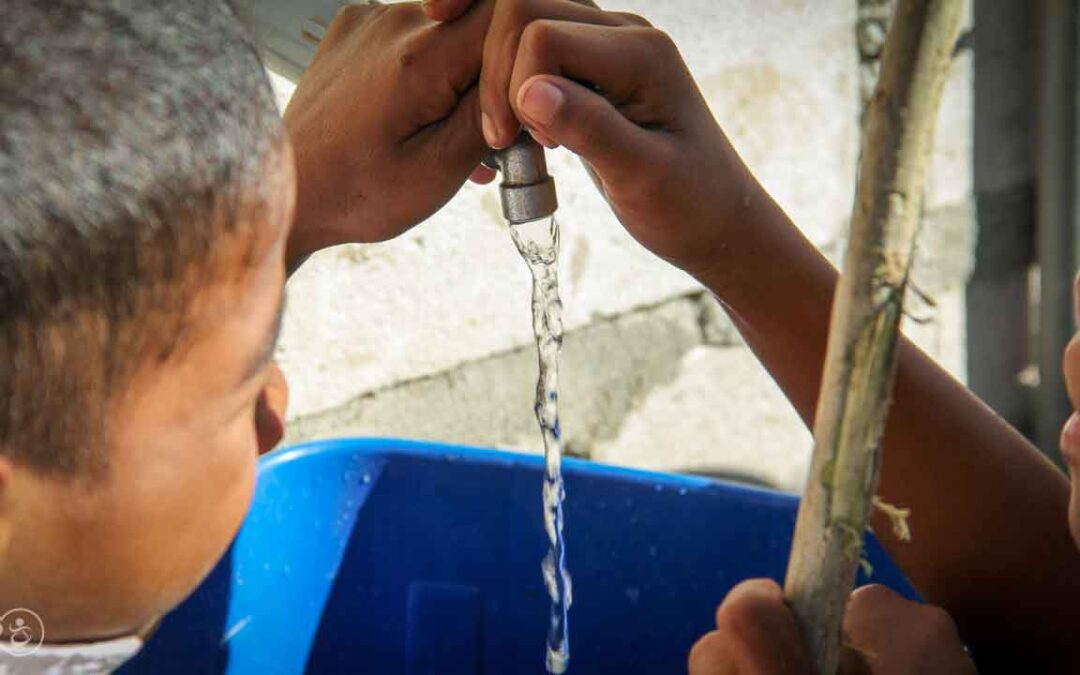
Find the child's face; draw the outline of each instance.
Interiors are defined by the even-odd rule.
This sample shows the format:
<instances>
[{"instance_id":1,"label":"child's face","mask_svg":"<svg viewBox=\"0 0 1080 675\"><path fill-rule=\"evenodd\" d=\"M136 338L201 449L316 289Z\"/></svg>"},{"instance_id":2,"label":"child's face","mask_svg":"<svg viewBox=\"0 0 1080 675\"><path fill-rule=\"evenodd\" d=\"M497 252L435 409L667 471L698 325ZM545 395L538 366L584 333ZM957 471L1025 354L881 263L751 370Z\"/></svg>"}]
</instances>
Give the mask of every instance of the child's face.
<instances>
[{"instance_id":1,"label":"child's face","mask_svg":"<svg viewBox=\"0 0 1080 675\"><path fill-rule=\"evenodd\" d=\"M105 637L130 632L179 603L211 569L233 537L249 506L260 444L277 442L257 430L256 417L266 417L267 388L281 382L270 361L279 322L285 277L284 248L292 215L296 181L291 152L272 153L268 194L272 203L259 230L254 263L234 281L217 283L200 296L177 357L144 368L114 412L115 437L106 476L97 482L49 479L17 467L12 470L0 509L0 549L4 571L0 578L0 596L7 605L31 608L42 616L48 641Z\"/></svg>"}]
</instances>

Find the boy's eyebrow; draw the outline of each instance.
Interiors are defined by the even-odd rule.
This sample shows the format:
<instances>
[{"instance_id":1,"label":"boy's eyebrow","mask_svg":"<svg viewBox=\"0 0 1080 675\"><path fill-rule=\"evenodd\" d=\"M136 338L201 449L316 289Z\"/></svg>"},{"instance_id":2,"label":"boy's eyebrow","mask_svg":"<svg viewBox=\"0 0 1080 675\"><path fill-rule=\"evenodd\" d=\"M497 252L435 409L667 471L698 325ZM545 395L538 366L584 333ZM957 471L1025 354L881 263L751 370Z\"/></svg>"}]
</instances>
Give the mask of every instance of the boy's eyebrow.
<instances>
[{"instance_id":1,"label":"boy's eyebrow","mask_svg":"<svg viewBox=\"0 0 1080 675\"><path fill-rule=\"evenodd\" d=\"M244 371L243 383L247 383L262 373L266 366L272 359L281 332L286 302L286 295L283 289L274 320L266 334L263 343L255 356Z\"/></svg>"}]
</instances>

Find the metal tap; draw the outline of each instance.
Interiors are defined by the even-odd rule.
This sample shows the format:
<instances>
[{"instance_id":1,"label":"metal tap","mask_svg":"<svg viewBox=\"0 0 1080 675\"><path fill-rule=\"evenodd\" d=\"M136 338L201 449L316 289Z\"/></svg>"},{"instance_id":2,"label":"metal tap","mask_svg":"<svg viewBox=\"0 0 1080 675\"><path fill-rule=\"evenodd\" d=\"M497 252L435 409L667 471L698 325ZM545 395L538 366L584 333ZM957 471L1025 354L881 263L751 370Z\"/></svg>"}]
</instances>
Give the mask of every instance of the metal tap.
<instances>
[{"instance_id":1,"label":"metal tap","mask_svg":"<svg viewBox=\"0 0 1080 675\"><path fill-rule=\"evenodd\" d=\"M524 223L552 215L557 209L558 205L554 181L547 173L544 150L527 132L523 131L513 144L493 153L484 163L488 166L501 172L502 178L499 188L504 218L511 224Z\"/></svg>"}]
</instances>

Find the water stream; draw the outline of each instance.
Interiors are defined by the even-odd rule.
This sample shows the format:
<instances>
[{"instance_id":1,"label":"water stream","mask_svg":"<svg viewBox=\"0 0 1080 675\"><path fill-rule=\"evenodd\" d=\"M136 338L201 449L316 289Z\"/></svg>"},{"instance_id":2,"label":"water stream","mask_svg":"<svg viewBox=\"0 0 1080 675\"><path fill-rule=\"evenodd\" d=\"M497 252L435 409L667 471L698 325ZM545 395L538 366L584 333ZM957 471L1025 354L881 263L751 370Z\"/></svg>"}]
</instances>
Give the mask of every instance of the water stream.
<instances>
[{"instance_id":1,"label":"water stream","mask_svg":"<svg viewBox=\"0 0 1080 675\"><path fill-rule=\"evenodd\" d=\"M558 356L562 342L562 306L558 291L557 267L559 244L559 230L557 220L552 216L525 223L509 226L513 241L529 267L533 280L532 303L533 326L538 350L539 374L536 392L535 412L543 438L545 457L545 472L543 486L543 504L544 522L549 542L549 549L542 563L544 581L551 599L550 619L546 647L546 668L549 673L558 674L566 672L569 660L569 650L567 617L572 598L570 577L566 569L562 505L565 493L561 470L562 448L558 409Z\"/></svg>"}]
</instances>

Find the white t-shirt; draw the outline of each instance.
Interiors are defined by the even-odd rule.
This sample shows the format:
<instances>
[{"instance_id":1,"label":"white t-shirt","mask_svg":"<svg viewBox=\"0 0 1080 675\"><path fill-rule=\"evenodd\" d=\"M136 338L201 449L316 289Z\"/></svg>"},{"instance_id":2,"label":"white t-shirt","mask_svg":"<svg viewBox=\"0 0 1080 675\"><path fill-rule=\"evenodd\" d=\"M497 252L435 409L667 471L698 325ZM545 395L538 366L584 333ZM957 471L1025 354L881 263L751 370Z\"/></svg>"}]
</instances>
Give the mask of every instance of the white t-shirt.
<instances>
[{"instance_id":1,"label":"white t-shirt","mask_svg":"<svg viewBox=\"0 0 1080 675\"><path fill-rule=\"evenodd\" d=\"M145 643L140 636L128 636L100 642L60 644L43 644L32 649L7 650L0 644L0 675L106 675L113 672L136 654Z\"/></svg>"}]
</instances>

